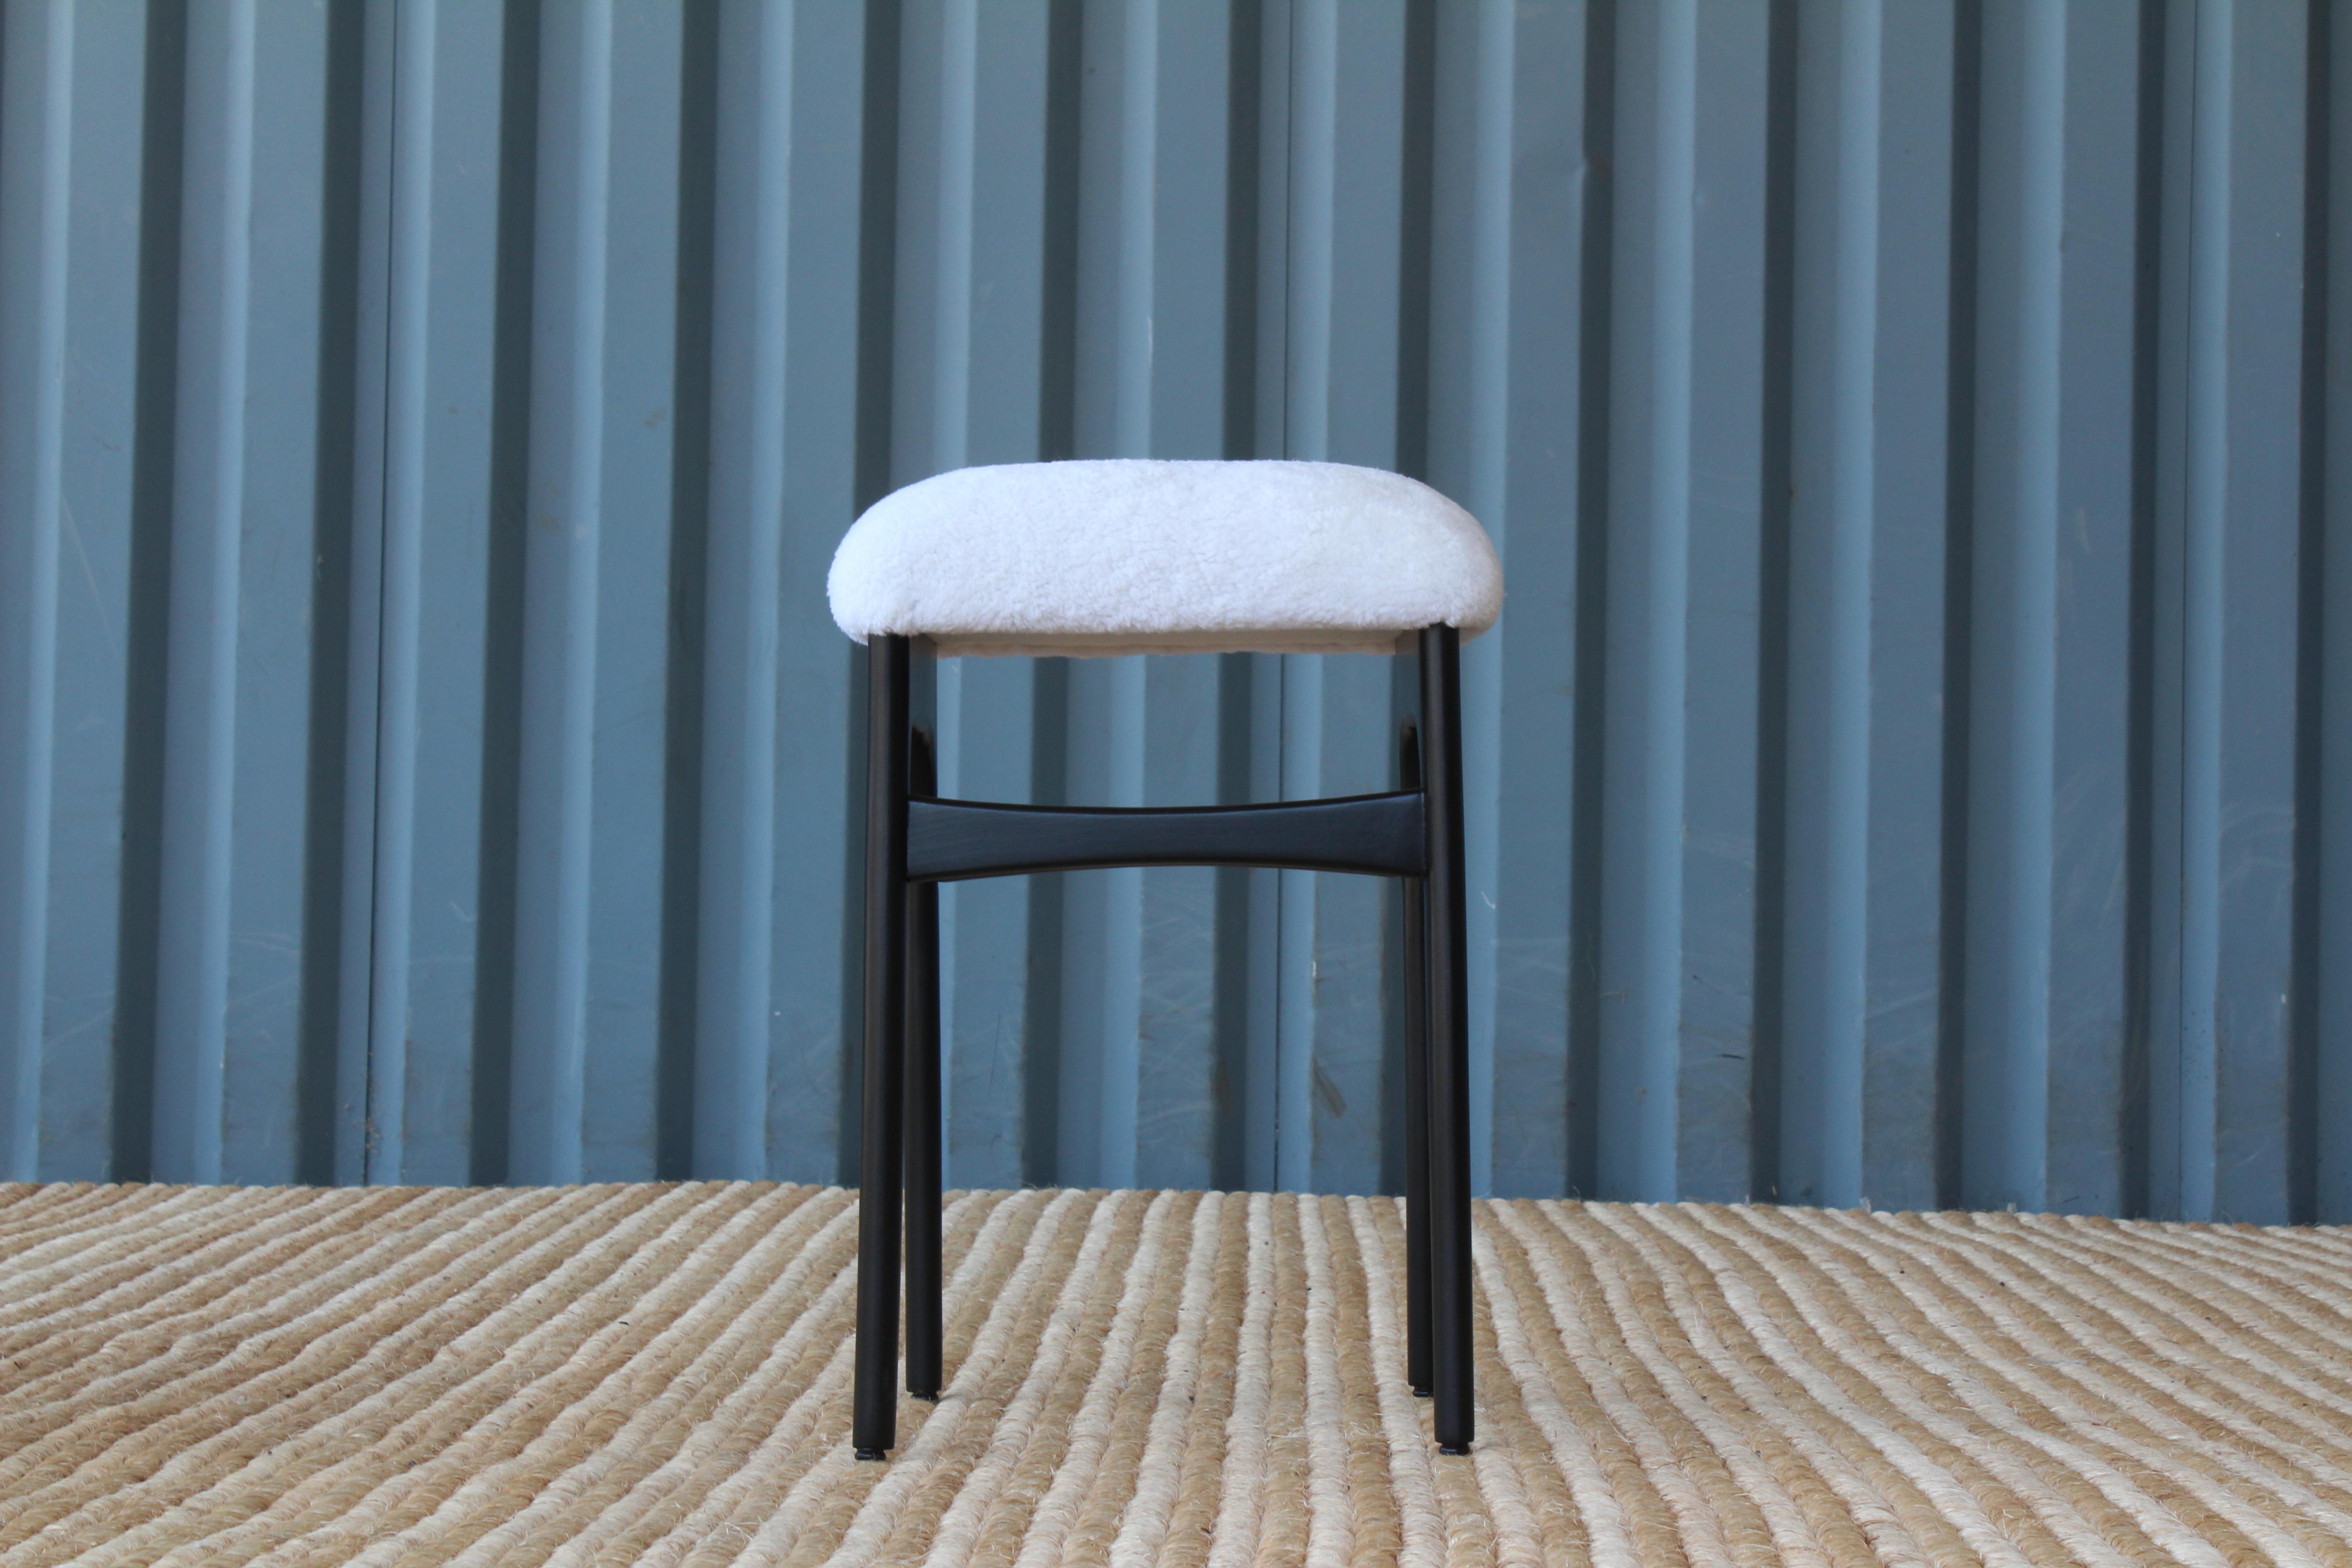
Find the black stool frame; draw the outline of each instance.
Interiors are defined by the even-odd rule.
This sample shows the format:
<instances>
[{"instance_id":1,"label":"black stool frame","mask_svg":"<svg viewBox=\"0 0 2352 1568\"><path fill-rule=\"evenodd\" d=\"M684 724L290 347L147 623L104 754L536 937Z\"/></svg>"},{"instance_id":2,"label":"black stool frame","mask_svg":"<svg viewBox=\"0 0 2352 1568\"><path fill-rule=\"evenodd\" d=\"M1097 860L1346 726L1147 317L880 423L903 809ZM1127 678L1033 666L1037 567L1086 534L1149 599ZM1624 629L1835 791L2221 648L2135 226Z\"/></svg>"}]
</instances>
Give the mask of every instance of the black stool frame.
<instances>
[{"instance_id":1,"label":"black stool frame","mask_svg":"<svg viewBox=\"0 0 2352 1568\"><path fill-rule=\"evenodd\" d=\"M1466 1453L1474 1435L1466 959L1458 631L1440 625L1419 633L1421 716L1401 737L1400 791L1373 795L1244 806L1126 809L1035 807L939 799L929 736L916 727L912 710L913 639L878 635L870 639L864 954L863 1101L854 1436L858 1458L882 1459L896 1441L900 1211L905 1216L907 1391L934 1400L942 1385L938 882L983 877L1118 866L1223 865L1301 868L1396 877L1404 881L1408 1371L1415 1394L1434 1394L1435 1438L1445 1453Z\"/></svg>"}]
</instances>

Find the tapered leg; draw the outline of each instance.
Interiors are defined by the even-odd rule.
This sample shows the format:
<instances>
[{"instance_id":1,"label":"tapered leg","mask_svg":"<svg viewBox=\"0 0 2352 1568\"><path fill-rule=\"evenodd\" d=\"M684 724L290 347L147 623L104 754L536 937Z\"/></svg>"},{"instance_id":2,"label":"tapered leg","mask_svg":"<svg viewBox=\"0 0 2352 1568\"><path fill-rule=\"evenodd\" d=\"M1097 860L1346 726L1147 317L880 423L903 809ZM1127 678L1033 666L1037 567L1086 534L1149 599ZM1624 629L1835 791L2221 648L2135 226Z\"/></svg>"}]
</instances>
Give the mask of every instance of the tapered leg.
<instances>
[{"instance_id":1,"label":"tapered leg","mask_svg":"<svg viewBox=\"0 0 2352 1568\"><path fill-rule=\"evenodd\" d=\"M1442 1451L1466 1453L1474 1437L1472 1229L1468 1119L1466 923L1459 694L1459 633L1441 625L1421 634L1421 713L1427 841L1428 1022L1433 1350L1435 1432Z\"/></svg>"},{"instance_id":2,"label":"tapered leg","mask_svg":"<svg viewBox=\"0 0 2352 1568\"><path fill-rule=\"evenodd\" d=\"M853 1439L858 1458L884 1458L896 1439L901 1152L907 918L906 856L910 648L907 638L876 635L868 643L869 671L863 993L863 1083L860 1212Z\"/></svg>"},{"instance_id":3,"label":"tapered leg","mask_svg":"<svg viewBox=\"0 0 2352 1568\"><path fill-rule=\"evenodd\" d=\"M908 1393L922 1399L937 1399L942 1382L941 1172L938 884L925 881L908 887L906 1008L905 1181L906 1377ZM936 765L929 734L918 729L912 738L910 788L917 796L936 795Z\"/></svg>"},{"instance_id":4,"label":"tapered leg","mask_svg":"<svg viewBox=\"0 0 2352 1568\"><path fill-rule=\"evenodd\" d=\"M1428 997L1426 984L1425 885L1421 878L1402 878L1404 1023L1407 1353L1409 1384L1416 1396L1431 1394L1431 1334ZM1422 786L1422 770L1417 731L1407 723L1401 741L1400 787L1409 790Z\"/></svg>"}]
</instances>

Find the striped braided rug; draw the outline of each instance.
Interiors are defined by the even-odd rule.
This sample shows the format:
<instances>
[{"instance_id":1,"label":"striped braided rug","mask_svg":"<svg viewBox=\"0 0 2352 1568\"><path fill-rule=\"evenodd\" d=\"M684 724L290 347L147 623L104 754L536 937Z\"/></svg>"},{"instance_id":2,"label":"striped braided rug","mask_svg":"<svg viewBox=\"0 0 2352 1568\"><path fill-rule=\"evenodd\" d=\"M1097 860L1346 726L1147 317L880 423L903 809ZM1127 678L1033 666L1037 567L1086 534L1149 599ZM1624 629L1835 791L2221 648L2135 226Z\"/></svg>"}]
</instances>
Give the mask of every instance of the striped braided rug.
<instances>
[{"instance_id":1,"label":"striped braided rug","mask_svg":"<svg viewBox=\"0 0 2352 1568\"><path fill-rule=\"evenodd\" d=\"M2195 1564L2352 1568L2352 1234L1986 1215L1508 1202L1480 1208L1479 1443L1468 1458L1439 1457L1401 1375L1401 1219L1391 1200L1064 1191L950 1194L948 1393L937 1407L904 1401L898 1457L860 1465L847 1448L856 1201L839 1189L716 1184L461 1191L16 1186L0 1193L0 1563L1001 1563L1733 1565Z\"/></svg>"}]
</instances>

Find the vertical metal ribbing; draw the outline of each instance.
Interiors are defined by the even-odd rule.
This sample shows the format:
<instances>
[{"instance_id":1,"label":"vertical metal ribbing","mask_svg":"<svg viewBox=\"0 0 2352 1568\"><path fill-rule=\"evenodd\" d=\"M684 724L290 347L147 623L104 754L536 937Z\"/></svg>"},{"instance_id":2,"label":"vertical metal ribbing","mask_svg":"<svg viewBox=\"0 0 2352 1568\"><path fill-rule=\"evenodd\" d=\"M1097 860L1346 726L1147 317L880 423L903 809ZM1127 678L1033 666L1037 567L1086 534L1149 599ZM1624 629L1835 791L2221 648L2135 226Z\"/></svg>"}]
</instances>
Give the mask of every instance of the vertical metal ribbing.
<instances>
[{"instance_id":1,"label":"vertical metal ribbing","mask_svg":"<svg viewBox=\"0 0 2352 1568\"><path fill-rule=\"evenodd\" d=\"M43 10L25 6L10 16L5 46L27 56L7 84L12 163L36 172L10 179L0 205L0 288L11 311L0 350L0 908L7 911L0 944L0 1168L12 1181L34 1180L39 1168L40 1086L44 1054L58 630L58 582L62 519L66 299L72 110L73 8L55 4Z\"/></svg>"},{"instance_id":2,"label":"vertical metal ribbing","mask_svg":"<svg viewBox=\"0 0 2352 1568\"><path fill-rule=\"evenodd\" d=\"M152 1173L161 1180L222 1181L234 893L236 751L245 531L253 269L255 57L258 16L250 5L228 5L191 14L189 135L203 177L191 183L183 263L183 308L168 642L157 990Z\"/></svg>"},{"instance_id":3,"label":"vertical metal ribbing","mask_svg":"<svg viewBox=\"0 0 2352 1568\"><path fill-rule=\"evenodd\" d=\"M899 1257L901 1130L904 1032L907 782L908 778L910 646L904 637L876 636L869 643L863 1054L863 1098L854 1444L860 1458L882 1458L895 1438Z\"/></svg>"},{"instance_id":4,"label":"vertical metal ribbing","mask_svg":"<svg viewBox=\"0 0 2352 1568\"><path fill-rule=\"evenodd\" d=\"M1468 1000L1460 698L1460 638L1457 629L1439 625L1421 633L1421 723L1426 759L1423 782L1427 838L1429 1102L1435 1434L1442 1450L1465 1453L1473 1440L1472 1268L1467 1059Z\"/></svg>"},{"instance_id":5,"label":"vertical metal ribbing","mask_svg":"<svg viewBox=\"0 0 2352 1568\"><path fill-rule=\"evenodd\" d=\"M613 642L601 626L607 458L609 232L613 181L614 7L597 0L546 11L538 136L542 153L534 256L529 513L561 524L527 530L523 555L512 1068L508 1179L551 1184L586 1180L583 1131L595 971L590 953L593 927L600 752L609 753L598 723L599 658Z\"/></svg>"},{"instance_id":6,"label":"vertical metal ribbing","mask_svg":"<svg viewBox=\"0 0 2352 1568\"><path fill-rule=\"evenodd\" d=\"M2311 390L2352 357L2352 36L2318 6L1697 5L884 4L676 8L373 0L349 10L30 4L7 10L0 111L0 1163L18 1175L497 1182L668 1173L678 1137L680 973L694 972L695 1174L856 1181L861 659L816 610L832 547L864 501L941 468L1050 456L1325 457L1418 472L1490 529L1517 607L1462 655L1473 1190L2343 1218L2352 1202L2352 994L2327 955L2352 950L2352 652L2345 465L2352 417ZM956 1182L1404 1188L1391 906L1354 879L1156 868L1118 875L1114 926L1066 879L961 885L942 895L943 1119ZM1349 793L1390 779L1410 696L1379 662L1232 656L1123 666L948 661L938 760L950 795L1144 804Z\"/></svg>"}]
</instances>

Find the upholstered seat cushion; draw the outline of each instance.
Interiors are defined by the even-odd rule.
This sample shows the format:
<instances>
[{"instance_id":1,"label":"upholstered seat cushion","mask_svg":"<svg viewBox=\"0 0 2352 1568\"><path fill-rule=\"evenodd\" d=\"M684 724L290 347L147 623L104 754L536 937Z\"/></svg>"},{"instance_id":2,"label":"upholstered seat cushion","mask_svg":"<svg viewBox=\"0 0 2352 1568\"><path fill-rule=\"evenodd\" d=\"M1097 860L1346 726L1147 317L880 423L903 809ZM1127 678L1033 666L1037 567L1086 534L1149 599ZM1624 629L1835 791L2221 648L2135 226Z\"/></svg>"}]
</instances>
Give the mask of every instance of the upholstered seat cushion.
<instances>
[{"instance_id":1,"label":"upholstered seat cushion","mask_svg":"<svg viewBox=\"0 0 2352 1568\"><path fill-rule=\"evenodd\" d=\"M1486 534L1467 511L1423 484L1384 471L1338 464L1283 461L1085 460L965 468L940 474L889 494L858 519L837 549L827 584L834 617L859 643L875 634L930 637L941 654L1119 654L1162 651L1395 652L1402 637L1442 622L1473 636L1492 625L1502 604L1501 571Z\"/></svg>"}]
</instances>

